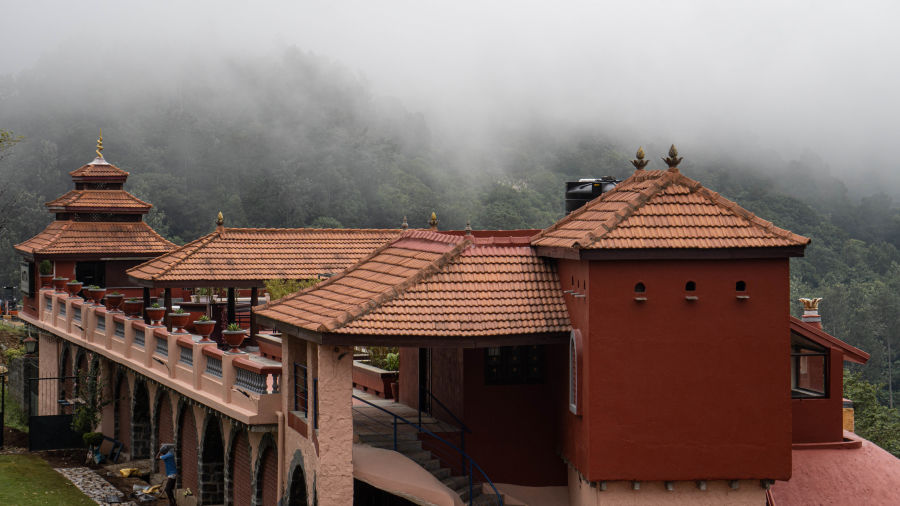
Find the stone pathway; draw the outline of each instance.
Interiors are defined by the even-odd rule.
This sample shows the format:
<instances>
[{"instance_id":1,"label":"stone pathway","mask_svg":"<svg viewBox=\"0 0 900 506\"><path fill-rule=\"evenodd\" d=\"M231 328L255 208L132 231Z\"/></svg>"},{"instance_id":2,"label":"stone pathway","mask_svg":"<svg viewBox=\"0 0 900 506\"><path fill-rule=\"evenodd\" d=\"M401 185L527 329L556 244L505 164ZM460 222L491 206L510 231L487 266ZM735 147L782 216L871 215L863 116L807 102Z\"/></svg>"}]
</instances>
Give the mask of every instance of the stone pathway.
<instances>
[{"instance_id":1,"label":"stone pathway","mask_svg":"<svg viewBox=\"0 0 900 506\"><path fill-rule=\"evenodd\" d=\"M110 504L105 500L110 496L116 496L123 500L125 495L89 468L83 467L77 467L75 468L59 468L54 469L68 479L85 494L100 505L105 505ZM137 506L135 502L130 501L120 503L124 506Z\"/></svg>"}]
</instances>

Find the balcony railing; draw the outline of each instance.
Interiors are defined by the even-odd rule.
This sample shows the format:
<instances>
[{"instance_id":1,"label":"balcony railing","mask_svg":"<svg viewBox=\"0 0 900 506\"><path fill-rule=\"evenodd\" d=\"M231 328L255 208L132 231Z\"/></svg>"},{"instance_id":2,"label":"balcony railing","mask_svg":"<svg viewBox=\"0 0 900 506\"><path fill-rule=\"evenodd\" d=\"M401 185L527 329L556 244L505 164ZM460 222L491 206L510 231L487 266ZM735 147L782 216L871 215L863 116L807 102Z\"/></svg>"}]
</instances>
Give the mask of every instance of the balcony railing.
<instances>
[{"instance_id":1,"label":"balcony railing","mask_svg":"<svg viewBox=\"0 0 900 506\"><path fill-rule=\"evenodd\" d=\"M173 334L160 327L150 327L141 319L130 318L121 313L109 313L102 307L85 305L81 298L73 298L46 289L41 292L38 316L22 314L26 322L127 367L142 375L239 421L250 424L270 424L276 422L275 413L281 409L281 394L280 390L282 367L280 362L245 353L231 354L217 349L214 343L199 343L200 338L186 333ZM81 318L80 324L76 320L76 315Z\"/></svg>"}]
</instances>

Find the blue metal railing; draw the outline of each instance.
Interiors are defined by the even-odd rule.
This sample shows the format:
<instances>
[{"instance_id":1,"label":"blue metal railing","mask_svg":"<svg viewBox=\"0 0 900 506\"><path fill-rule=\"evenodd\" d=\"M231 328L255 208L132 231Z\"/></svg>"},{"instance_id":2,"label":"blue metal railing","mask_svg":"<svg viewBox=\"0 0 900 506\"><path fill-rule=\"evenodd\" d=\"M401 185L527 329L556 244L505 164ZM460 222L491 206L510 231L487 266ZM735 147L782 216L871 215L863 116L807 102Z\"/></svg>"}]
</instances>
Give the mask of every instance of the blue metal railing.
<instances>
[{"instance_id":1,"label":"blue metal railing","mask_svg":"<svg viewBox=\"0 0 900 506\"><path fill-rule=\"evenodd\" d=\"M477 470L484 479L484 482L489 484L497 498L500 506L503 506L503 498L490 479L482 469L465 451L438 435L420 425L415 423L384 408L357 396L353 394L353 398L390 415L393 417L392 427L393 433L393 449L397 452L398 444L398 421L415 428L420 433L428 435L460 455L464 463L463 471L467 477L469 490L468 501L470 506L473 504L474 498L474 471ZM385 423L361 412L357 412L383 425L387 425Z\"/></svg>"},{"instance_id":2,"label":"blue metal railing","mask_svg":"<svg viewBox=\"0 0 900 506\"><path fill-rule=\"evenodd\" d=\"M422 393L428 396L429 400L436 402L438 406L452 418L459 427L460 447L463 452L465 451L465 433L473 433L459 417L458 417L448 408L428 389L423 389ZM420 400L418 410L418 422L420 426L422 423L422 403ZM461 460L461 469L465 475L467 472L465 458ZM434 415L433 410L429 414Z\"/></svg>"}]
</instances>

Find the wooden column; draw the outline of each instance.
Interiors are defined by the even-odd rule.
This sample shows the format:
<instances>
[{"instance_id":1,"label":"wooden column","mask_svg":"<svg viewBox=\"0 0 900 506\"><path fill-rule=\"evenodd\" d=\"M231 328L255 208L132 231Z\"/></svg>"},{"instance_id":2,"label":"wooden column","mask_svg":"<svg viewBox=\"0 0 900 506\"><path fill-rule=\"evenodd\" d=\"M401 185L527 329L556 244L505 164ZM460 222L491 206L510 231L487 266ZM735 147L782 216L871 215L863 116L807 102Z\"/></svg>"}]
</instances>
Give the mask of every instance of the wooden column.
<instances>
[{"instance_id":1,"label":"wooden column","mask_svg":"<svg viewBox=\"0 0 900 506\"><path fill-rule=\"evenodd\" d=\"M172 305L171 288L164 288L164 305L166 309L166 313L164 321L168 332L172 331L171 319L168 314L172 312Z\"/></svg>"},{"instance_id":2,"label":"wooden column","mask_svg":"<svg viewBox=\"0 0 900 506\"><path fill-rule=\"evenodd\" d=\"M254 286L251 289L251 302L250 325L250 333L248 341L248 344L255 346L257 345L255 337L258 332L258 327L256 323L255 313L252 308L258 305L258 288Z\"/></svg>"},{"instance_id":3,"label":"wooden column","mask_svg":"<svg viewBox=\"0 0 900 506\"><path fill-rule=\"evenodd\" d=\"M143 291L143 302L144 308L150 307L151 303L150 292L150 288L144 286ZM149 317L145 311L141 311L144 315L144 319L145 323L149 325L150 321Z\"/></svg>"},{"instance_id":4,"label":"wooden column","mask_svg":"<svg viewBox=\"0 0 900 506\"><path fill-rule=\"evenodd\" d=\"M229 287L227 290L227 323L230 324L236 322L236 305L235 288Z\"/></svg>"}]
</instances>

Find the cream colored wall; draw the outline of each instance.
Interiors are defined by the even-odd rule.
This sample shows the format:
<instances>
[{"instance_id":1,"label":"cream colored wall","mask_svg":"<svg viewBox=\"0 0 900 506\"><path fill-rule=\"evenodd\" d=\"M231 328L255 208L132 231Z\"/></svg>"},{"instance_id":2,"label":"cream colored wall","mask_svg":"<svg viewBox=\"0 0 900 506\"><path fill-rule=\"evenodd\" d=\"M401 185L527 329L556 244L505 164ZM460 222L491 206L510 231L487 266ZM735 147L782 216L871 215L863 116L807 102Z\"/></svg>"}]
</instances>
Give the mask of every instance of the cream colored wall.
<instances>
[{"instance_id":1,"label":"cream colored wall","mask_svg":"<svg viewBox=\"0 0 900 506\"><path fill-rule=\"evenodd\" d=\"M352 376L353 348L348 347L317 346L317 361L319 421L318 439L320 452L317 479L318 501L321 506L346 506L353 503L353 469L352 458L353 436L352 405Z\"/></svg>"},{"instance_id":2,"label":"cream colored wall","mask_svg":"<svg viewBox=\"0 0 900 506\"><path fill-rule=\"evenodd\" d=\"M607 489L602 491L599 485L594 486L582 480L576 471L569 467L569 498L570 506L625 506L648 505L737 506L766 506L766 490L760 486L760 480L740 480L738 490L732 489L727 481L708 481L705 491L699 489L696 482L674 482L674 491L667 491L663 482L640 482L640 490L632 490L632 482L607 482Z\"/></svg>"}]
</instances>

